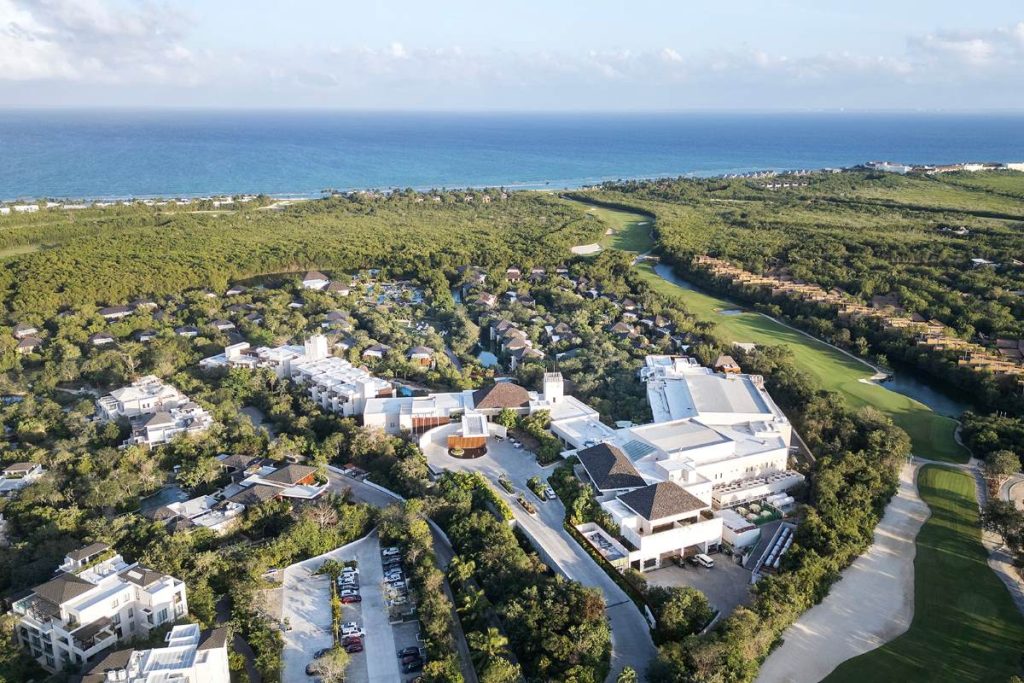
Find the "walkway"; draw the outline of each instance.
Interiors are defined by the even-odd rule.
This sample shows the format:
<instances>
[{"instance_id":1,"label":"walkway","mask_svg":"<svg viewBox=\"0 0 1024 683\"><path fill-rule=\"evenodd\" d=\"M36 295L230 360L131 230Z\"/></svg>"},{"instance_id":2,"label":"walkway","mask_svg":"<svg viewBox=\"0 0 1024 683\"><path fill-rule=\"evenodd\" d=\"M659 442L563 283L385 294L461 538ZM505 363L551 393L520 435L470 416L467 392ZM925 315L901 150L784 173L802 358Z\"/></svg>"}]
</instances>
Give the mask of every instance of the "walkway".
<instances>
[{"instance_id":1,"label":"walkway","mask_svg":"<svg viewBox=\"0 0 1024 683\"><path fill-rule=\"evenodd\" d=\"M430 464L437 470L469 471L483 474L495 489L510 505L519 528L530 537L543 560L555 570L585 586L598 588L603 594L612 635L612 659L608 680L613 681L625 666L630 666L642 676L657 654L646 620L634 603L563 527L565 511L560 500L542 501L528 491L525 481L536 474L545 479L551 474L551 468L542 468L531 454L514 448L505 441L490 440L488 455L474 459L458 459L450 457L444 444L445 434L442 428L431 433L437 439L427 445L424 451ZM537 515L529 515L498 483L498 477L506 473L517 489L526 493L537 509Z\"/></svg>"},{"instance_id":2,"label":"walkway","mask_svg":"<svg viewBox=\"0 0 1024 683\"><path fill-rule=\"evenodd\" d=\"M874 649L902 634L909 628L914 612L914 559L916 552L915 540L919 530L930 514L928 507L919 497L916 486L916 477L919 464L915 462L903 468L897 493L887 507L882 520L875 529L873 544L844 573L823 601L806 612L783 634L783 644L774 650L763 664L757 682L762 683L814 683L821 680L844 661Z\"/></svg>"}]
</instances>

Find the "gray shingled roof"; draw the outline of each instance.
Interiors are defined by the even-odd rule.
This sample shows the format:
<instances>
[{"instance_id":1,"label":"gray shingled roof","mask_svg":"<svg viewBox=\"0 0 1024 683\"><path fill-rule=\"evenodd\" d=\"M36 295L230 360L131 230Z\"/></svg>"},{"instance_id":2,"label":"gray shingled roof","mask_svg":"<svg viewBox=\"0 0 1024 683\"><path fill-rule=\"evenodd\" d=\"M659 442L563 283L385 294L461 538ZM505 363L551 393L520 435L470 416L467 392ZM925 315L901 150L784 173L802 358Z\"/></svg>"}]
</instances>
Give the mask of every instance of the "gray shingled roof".
<instances>
[{"instance_id":1,"label":"gray shingled roof","mask_svg":"<svg viewBox=\"0 0 1024 683\"><path fill-rule=\"evenodd\" d=\"M645 519L650 521L696 511L709 507L708 505L673 482L661 482L619 495L619 500Z\"/></svg>"},{"instance_id":2,"label":"gray shingled roof","mask_svg":"<svg viewBox=\"0 0 1024 683\"><path fill-rule=\"evenodd\" d=\"M281 493L281 489L271 486L262 484L258 484L246 488L226 499L228 501L246 506L253 506L276 497Z\"/></svg>"},{"instance_id":3,"label":"gray shingled roof","mask_svg":"<svg viewBox=\"0 0 1024 683\"><path fill-rule=\"evenodd\" d=\"M100 553L111 548L109 544L102 542L95 542L81 548L68 552L67 556L73 560L78 561Z\"/></svg>"},{"instance_id":4,"label":"gray shingled roof","mask_svg":"<svg viewBox=\"0 0 1024 683\"><path fill-rule=\"evenodd\" d=\"M55 605L60 605L81 595L93 588L93 584L71 573L65 573L35 588L34 593L42 599Z\"/></svg>"},{"instance_id":5,"label":"gray shingled roof","mask_svg":"<svg viewBox=\"0 0 1024 683\"><path fill-rule=\"evenodd\" d=\"M645 487L645 482L624 452L616 446L604 442L577 452L577 456L598 488L603 491L607 490Z\"/></svg>"}]
</instances>

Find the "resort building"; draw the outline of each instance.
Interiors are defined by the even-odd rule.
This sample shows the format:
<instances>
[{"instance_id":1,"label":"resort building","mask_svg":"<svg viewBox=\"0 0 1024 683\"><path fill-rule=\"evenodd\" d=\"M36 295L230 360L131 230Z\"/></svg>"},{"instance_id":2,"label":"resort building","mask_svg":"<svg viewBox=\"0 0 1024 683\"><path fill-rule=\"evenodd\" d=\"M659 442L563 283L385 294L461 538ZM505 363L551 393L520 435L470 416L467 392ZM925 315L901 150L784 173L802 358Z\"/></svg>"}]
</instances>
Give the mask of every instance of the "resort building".
<instances>
[{"instance_id":1,"label":"resort building","mask_svg":"<svg viewBox=\"0 0 1024 683\"><path fill-rule=\"evenodd\" d=\"M626 550L628 565L641 571L659 567L672 558L706 551L725 540L732 545L750 545L757 536L742 515L732 510L752 501L786 498L778 495L804 480L804 476L787 468L792 426L765 390L761 377L741 374L726 363L718 374L686 357L648 356L642 371L654 420L651 424L594 432L593 442L564 453L579 457L579 474L593 486L603 509L612 517L622 535L634 548Z\"/></svg>"},{"instance_id":2,"label":"resort building","mask_svg":"<svg viewBox=\"0 0 1024 683\"><path fill-rule=\"evenodd\" d=\"M327 410L347 416L362 415L368 400L392 396L395 390L390 382L374 377L367 369L355 366L345 359L330 355L326 337L318 334L307 339L303 346L289 345L271 348L262 346L253 350L247 342L226 346L224 353L202 360L200 366L205 369L228 368L270 368L281 378L286 378L308 387L310 397Z\"/></svg>"},{"instance_id":3,"label":"resort building","mask_svg":"<svg viewBox=\"0 0 1024 683\"><path fill-rule=\"evenodd\" d=\"M150 374L127 386L116 390L100 398L97 402L98 413L101 419L113 421L123 417L129 420L133 432L125 445L138 444L152 447L169 441L180 434L196 434L205 432L213 425L213 419L208 412L175 388L163 382Z\"/></svg>"},{"instance_id":4,"label":"resort building","mask_svg":"<svg viewBox=\"0 0 1024 683\"><path fill-rule=\"evenodd\" d=\"M228 632L226 626L202 632L197 624L174 626L165 637L166 645L160 648L140 650L125 649L109 653L88 669L81 679L82 683L153 683L167 681L179 681L185 683L230 683L227 640Z\"/></svg>"},{"instance_id":5,"label":"resort building","mask_svg":"<svg viewBox=\"0 0 1024 683\"><path fill-rule=\"evenodd\" d=\"M13 610L20 618L15 629L19 644L47 670L56 671L88 664L104 651L119 641L147 636L151 630L181 618L187 613L186 591L184 582L134 563L128 563L105 543L93 543L87 547L68 553L54 578L34 588L30 594L14 603Z\"/></svg>"}]
</instances>

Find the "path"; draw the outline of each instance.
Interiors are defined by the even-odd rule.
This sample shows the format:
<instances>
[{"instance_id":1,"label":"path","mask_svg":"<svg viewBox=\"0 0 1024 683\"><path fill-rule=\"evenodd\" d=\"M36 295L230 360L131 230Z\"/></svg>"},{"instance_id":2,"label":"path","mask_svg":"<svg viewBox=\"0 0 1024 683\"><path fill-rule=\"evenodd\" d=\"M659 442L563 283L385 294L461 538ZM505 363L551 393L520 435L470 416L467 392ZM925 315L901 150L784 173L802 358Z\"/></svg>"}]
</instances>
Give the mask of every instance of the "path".
<instances>
[{"instance_id":1,"label":"path","mask_svg":"<svg viewBox=\"0 0 1024 683\"><path fill-rule=\"evenodd\" d=\"M887 507L883 518L876 528L872 545L848 568L823 601L802 614L783 634L783 643L772 652L763 664L757 682L762 683L813 683L822 679L844 661L874 649L905 632L912 622L914 609L914 558L916 554L915 538L931 512L917 493L916 478L920 464L916 462L903 467L897 493Z\"/></svg>"},{"instance_id":2,"label":"path","mask_svg":"<svg viewBox=\"0 0 1024 683\"><path fill-rule=\"evenodd\" d=\"M423 450L434 469L480 472L491 484L492 488L508 502L519 527L531 540L546 563L561 574L586 586L599 589L603 594L612 635L612 658L608 680L612 682L625 666L630 666L642 676L657 654L646 620L635 604L563 527L565 511L560 500L541 501L526 487L526 480L537 474L545 480L551 473L550 468L541 468L530 454L515 449L507 442L489 441L487 455L474 459L458 459L448 456L443 428L433 432L435 439ZM530 516L497 482L501 474L507 474L517 488L525 493L536 506L538 514Z\"/></svg>"}]
</instances>

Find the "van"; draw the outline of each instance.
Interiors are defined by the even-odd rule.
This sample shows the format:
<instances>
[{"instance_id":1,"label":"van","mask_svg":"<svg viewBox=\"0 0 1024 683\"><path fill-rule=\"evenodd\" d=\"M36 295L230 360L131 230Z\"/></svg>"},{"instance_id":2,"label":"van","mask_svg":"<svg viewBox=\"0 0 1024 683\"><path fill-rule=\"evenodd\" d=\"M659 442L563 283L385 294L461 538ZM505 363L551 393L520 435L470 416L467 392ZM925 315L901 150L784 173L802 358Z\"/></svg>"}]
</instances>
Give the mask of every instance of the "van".
<instances>
[{"instance_id":1,"label":"van","mask_svg":"<svg viewBox=\"0 0 1024 683\"><path fill-rule=\"evenodd\" d=\"M713 559L704 553L700 553L695 556L696 561L702 566L706 568L710 568L714 567L715 563Z\"/></svg>"}]
</instances>

